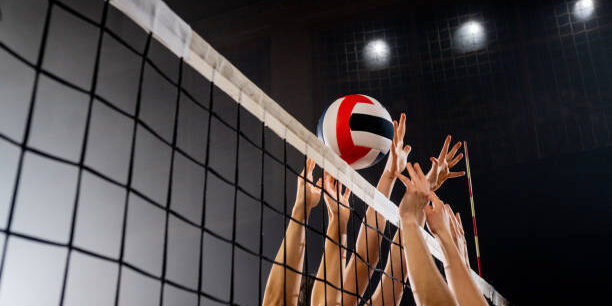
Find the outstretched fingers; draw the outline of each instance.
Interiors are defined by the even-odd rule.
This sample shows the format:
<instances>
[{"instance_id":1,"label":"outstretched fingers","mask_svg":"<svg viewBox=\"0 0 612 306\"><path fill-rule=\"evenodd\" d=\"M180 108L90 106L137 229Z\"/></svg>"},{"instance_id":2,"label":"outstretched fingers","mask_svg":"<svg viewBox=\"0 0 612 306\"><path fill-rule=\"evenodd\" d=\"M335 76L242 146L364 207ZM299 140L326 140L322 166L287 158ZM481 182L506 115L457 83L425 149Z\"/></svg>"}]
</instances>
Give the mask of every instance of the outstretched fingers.
<instances>
[{"instance_id":1,"label":"outstretched fingers","mask_svg":"<svg viewBox=\"0 0 612 306\"><path fill-rule=\"evenodd\" d=\"M447 156L447 160L451 160L455 155L461 146L461 142L457 142L448 153Z\"/></svg>"},{"instance_id":2,"label":"outstretched fingers","mask_svg":"<svg viewBox=\"0 0 612 306\"><path fill-rule=\"evenodd\" d=\"M309 202L312 195L315 199L320 199L320 198L322 191L322 180L320 177L314 185L312 183L308 183L307 187L308 191L306 195L306 199L307 198ZM318 200L316 200L317 202L318 204Z\"/></svg>"},{"instance_id":3,"label":"outstretched fingers","mask_svg":"<svg viewBox=\"0 0 612 306\"><path fill-rule=\"evenodd\" d=\"M461 235L464 235L464 229L462 224L461 217L459 212L457 212L455 216L456 221L458 226L459 231Z\"/></svg>"},{"instance_id":4,"label":"outstretched fingers","mask_svg":"<svg viewBox=\"0 0 612 306\"><path fill-rule=\"evenodd\" d=\"M413 181L423 188L429 190L429 183L419 164L420 163L415 163L413 168L414 168L416 178L413 178Z\"/></svg>"},{"instance_id":5,"label":"outstretched fingers","mask_svg":"<svg viewBox=\"0 0 612 306\"><path fill-rule=\"evenodd\" d=\"M417 176L416 171L411 163L407 163L406 166L406 170L407 170L409 175L412 182L414 182L418 181L418 180Z\"/></svg>"},{"instance_id":6,"label":"outstretched fingers","mask_svg":"<svg viewBox=\"0 0 612 306\"><path fill-rule=\"evenodd\" d=\"M402 113L400 117L398 133L399 139L400 141L404 139L406 127L405 129L406 116L405 113Z\"/></svg>"},{"instance_id":7,"label":"outstretched fingers","mask_svg":"<svg viewBox=\"0 0 612 306\"><path fill-rule=\"evenodd\" d=\"M451 172L448 174L448 178L452 178L461 177L465 175L465 171L461 171L457 172Z\"/></svg>"},{"instance_id":8,"label":"outstretched fingers","mask_svg":"<svg viewBox=\"0 0 612 306\"><path fill-rule=\"evenodd\" d=\"M436 193L432 192L430 192L429 197L430 202L431 200L432 206L438 206L443 205L442 201L439 198Z\"/></svg>"},{"instance_id":9,"label":"outstretched fingers","mask_svg":"<svg viewBox=\"0 0 612 306\"><path fill-rule=\"evenodd\" d=\"M448 161L449 168L451 168L455 166L463 157L463 153L460 153L449 162Z\"/></svg>"},{"instance_id":10,"label":"outstretched fingers","mask_svg":"<svg viewBox=\"0 0 612 306\"><path fill-rule=\"evenodd\" d=\"M446 158L451 141L451 135L447 135L446 139L445 140L441 151L439 156L438 160L443 160Z\"/></svg>"},{"instance_id":11,"label":"outstretched fingers","mask_svg":"<svg viewBox=\"0 0 612 306\"><path fill-rule=\"evenodd\" d=\"M454 234L455 233L457 232L457 226L453 211L449 204L445 204L444 206L449 219L450 224Z\"/></svg>"},{"instance_id":12,"label":"outstretched fingers","mask_svg":"<svg viewBox=\"0 0 612 306\"><path fill-rule=\"evenodd\" d=\"M306 162L306 178L307 180L312 182L313 180L313 171L316 165L314 161L312 159L308 158Z\"/></svg>"},{"instance_id":13,"label":"outstretched fingers","mask_svg":"<svg viewBox=\"0 0 612 306\"><path fill-rule=\"evenodd\" d=\"M325 195L331 197L335 199L337 194L337 182L334 177L330 175L326 170L324 173L324 188L327 194Z\"/></svg>"},{"instance_id":14,"label":"outstretched fingers","mask_svg":"<svg viewBox=\"0 0 612 306\"><path fill-rule=\"evenodd\" d=\"M403 183L406 188L411 188L411 187L413 184L411 180L410 179L399 172L395 172L395 176Z\"/></svg>"},{"instance_id":15,"label":"outstretched fingers","mask_svg":"<svg viewBox=\"0 0 612 306\"><path fill-rule=\"evenodd\" d=\"M405 151L403 152L407 155L411 152L411 148L412 149L410 145L406 145L403 150Z\"/></svg>"},{"instance_id":16,"label":"outstretched fingers","mask_svg":"<svg viewBox=\"0 0 612 306\"><path fill-rule=\"evenodd\" d=\"M349 188L345 187L345 190L342 196L342 202L344 203L348 203L349 198L351 194L351 192Z\"/></svg>"},{"instance_id":17,"label":"outstretched fingers","mask_svg":"<svg viewBox=\"0 0 612 306\"><path fill-rule=\"evenodd\" d=\"M399 125L397 121L395 120L393 120L393 123L394 131L392 143L394 147L397 144L399 136Z\"/></svg>"},{"instance_id":18,"label":"outstretched fingers","mask_svg":"<svg viewBox=\"0 0 612 306\"><path fill-rule=\"evenodd\" d=\"M417 172L417 176L418 175L420 180L425 180L425 175L420 166L419 163L415 163L415 167L414 167Z\"/></svg>"}]
</instances>

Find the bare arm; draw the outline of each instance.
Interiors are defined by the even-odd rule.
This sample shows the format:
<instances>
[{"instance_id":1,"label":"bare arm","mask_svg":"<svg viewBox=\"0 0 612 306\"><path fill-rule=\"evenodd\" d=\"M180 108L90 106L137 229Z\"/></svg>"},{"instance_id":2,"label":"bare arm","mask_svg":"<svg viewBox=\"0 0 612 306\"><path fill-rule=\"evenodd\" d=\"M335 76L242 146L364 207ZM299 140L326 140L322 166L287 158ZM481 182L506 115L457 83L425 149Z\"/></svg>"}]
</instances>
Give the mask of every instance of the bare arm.
<instances>
[{"instance_id":1,"label":"bare arm","mask_svg":"<svg viewBox=\"0 0 612 306\"><path fill-rule=\"evenodd\" d=\"M338 305L342 302L341 297L341 291L335 288L342 288L341 279L344 268L345 249L339 246L341 245L345 247L346 228L350 215L349 202L350 190L346 187L344 193L339 199L337 196L337 187L341 192L342 186L338 187L337 182L327 173L325 173L324 184L326 192L324 197L328 210L329 223L327 229L327 238L325 242L324 254L318 269L317 275L317 279L327 280L328 284L321 281L315 281L312 292L311 299L311 305Z\"/></svg>"},{"instance_id":2,"label":"bare arm","mask_svg":"<svg viewBox=\"0 0 612 306\"><path fill-rule=\"evenodd\" d=\"M484 306L488 305L475 283L470 274L466 259L464 256L465 245L459 246L458 242L461 237L457 237L457 221L454 216L452 210L448 204L443 204L441 200L432 193L431 198L433 205L431 209L426 210L428 226L435 236L442 248L445 260L445 272L450 289L460 305L465 306L470 305L479 305Z\"/></svg>"},{"instance_id":3,"label":"bare arm","mask_svg":"<svg viewBox=\"0 0 612 306\"><path fill-rule=\"evenodd\" d=\"M402 222L403 238L403 245L411 247L405 247L404 250L407 261L407 268L413 294L417 305L457 305L455 300L450 291L436 267L429 252L419 227L415 222Z\"/></svg>"},{"instance_id":4,"label":"bare arm","mask_svg":"<svg viewBox=\"0 0 612 306\"><path fill-rule=\"evenodd\" d=\"M398 173L397 174L406 187L406 192L400 204L399 210L402 239L408 274L410 280L412 291L417 305L457 305L455 300L444 280L436 267L428 248L422 235L420 223L423 217L425 208L425 214L431 206L427 206L431 186L422 171L419 165L415 164L414 168L409 163L407 167L411 180Z\"/></svg>"},{"instance_id":5,"label":"bare arm","mask_svg":"<svg viewBox=\"0 0 612 306\"><path fill-rule=\"evenodd\" d=\"M292 218L289 222L283 241L278 251L267 282L264 297L263 305L296 305L298 301L304 256L305 246L305 228L303 224L307 224L308 219L311 209L318 205L321 190L308 182L304 187L305 182L302 178L298 178L296 201L292 213ZM309 181L313 181L312 172L316 164L309 158L306 168L306 177ZM317 183L317 186L321 186L320 178ZM302 177L305 171L302 171Z\"/></svg>"},{"instance_id":6,"label":"bare arm","mask_svg":"<svg viewBox=\"0 0 612 306\"><path fill-rule=\"evenodd\" d=\"M389 252L389 260L386 265L385 272L381 277L381 281L378 286L372 298L373 305L382 305L383 301L387 304L392 300L396 306L400 303L403 295L403 285L406 281L407 277L405 258L398 245L393 245ZM461 144L459 141L449 152L451 140L450 134L445 140L438 158L431 158L432 163L432 167L426 177L430 184L430 188L433 190L439 189L447 179L462 176L463 172L451 172L450 168L454 167L462 158L462 154L456 155ZM394 243L399 243L400 230L398 230L394 238ZM419 225L422 227L425 219L421 218ZM389 275L395 279L390 278Z\"/></svg>"},{"instance_id":7,"label":"bare arm","mask_svg":"<svg viewBox=\"0 0 612 306\"><path fill-rule=\"evenodd\" d=\"M384 272L386 275L381 276L381 281L378 286L372 297L372 305L383 305L383 300L386 304L395 305L399 305L403 295L403 288L408 276L403 253L400 247L400 231L399 228L395 235L389 251L389 255Z\"/></svg>"},{"instance_id":8,"label":"bare arm","mask_svg":"<svg viewBox=\"0 0 612 306\"><path fill-rule=\"evenodd\" d=\"M463 263L460 257L458 250L450 238L451 237L442 237L438 239L443 250L446 261L445 264L445 271L449 286L461 306L474 305L481 305L486 306L488 304L471 276L469 271Z\"/></svg>"},{"instance_id":9,"label":"bare arm","mask_svg":"<svg viewBox=\"0 0 612 306\"><path fill-rule=\"evenodd\" d=\"M363 296L373 272L373 268L378 264L380 252L379 251L382 238L381 234L385 228L386 222L385 218L376 212L372 207L368 207L365 215L365 219L360 228L356 243L355 251L357 255L351 257L344 274L344 287L343 300L346 305L353 305L357 304L357 298L355 295ZM401 171L405 168L407 157L411 150L411 147L403 144L403 140L405 133L405 124L406 116L402 113L399 123L394 120L394 137L385 169L378 183L377 188L382 194L389 198L396 180L395 172Z\"/></svg>"}]
</instances>

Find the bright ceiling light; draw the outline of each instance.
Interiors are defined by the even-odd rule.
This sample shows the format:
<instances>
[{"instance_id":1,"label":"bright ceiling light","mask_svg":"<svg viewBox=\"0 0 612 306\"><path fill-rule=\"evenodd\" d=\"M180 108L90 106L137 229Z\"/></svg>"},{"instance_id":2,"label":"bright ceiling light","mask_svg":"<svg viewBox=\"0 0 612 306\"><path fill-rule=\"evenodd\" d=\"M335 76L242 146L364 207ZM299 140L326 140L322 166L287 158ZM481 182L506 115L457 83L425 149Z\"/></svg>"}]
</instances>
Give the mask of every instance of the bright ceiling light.
<instances>
[{"instance_id":1,"label":"bright ceiling light","mask_svg":"<svg viewBox=\"0 0 612 306\"><path fill-rule=\"evenodd\" d=\"M456 47L459 51L464 52L468 52L478 50L483 48L486 44L486 33L484 28L480 22L474 21L468 21L461 25L456 32L454 38Z\"/></svg>"},{"instance_id":2,"label":"bright ceiling light","mask_svg":"<svg viewBox=\"0 0 612 306\"><path fill-rule=\"evenodd\" d=\"M371 41L367 43L364 50L366 66L371 69L381 69L386 67L389 62L390 56L390 49L388 45L385 41L380 39L376 39Z\"/></svg>"},{"instance_id":3,"label":"bright ceiling light","mask_svg":"<svg viewBox=\"0 0 612 306\"><path fill-rule=\"evenodd\" d=\"M574 14L576 18L583 21L589 19L593 14L595 9L595 5L594 1L590 0L578 0L574 5Z\"/></svg>"}]
</instances>

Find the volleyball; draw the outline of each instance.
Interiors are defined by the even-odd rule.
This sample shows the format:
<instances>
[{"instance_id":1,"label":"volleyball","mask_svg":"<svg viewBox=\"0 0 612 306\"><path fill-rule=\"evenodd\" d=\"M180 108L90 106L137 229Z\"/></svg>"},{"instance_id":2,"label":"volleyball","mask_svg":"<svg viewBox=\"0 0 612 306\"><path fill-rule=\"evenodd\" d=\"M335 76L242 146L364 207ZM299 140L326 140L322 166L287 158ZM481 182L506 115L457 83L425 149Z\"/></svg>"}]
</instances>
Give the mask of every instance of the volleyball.
<instances>
[{"instance_id":1,"label":"volleyball","mask_svg":"<svg viewBox=\"0 0 612 306\"><path fill-rule=\"evenodd\" d=\"M357 170L372 166L384 158L389 152L393 137L393 123L390 115L383 105L373 98L362 94L354 94L341 97L328 106L320 118L317 127L318 138L348 163L353 168Z\"/></svg>"}]
</instances>

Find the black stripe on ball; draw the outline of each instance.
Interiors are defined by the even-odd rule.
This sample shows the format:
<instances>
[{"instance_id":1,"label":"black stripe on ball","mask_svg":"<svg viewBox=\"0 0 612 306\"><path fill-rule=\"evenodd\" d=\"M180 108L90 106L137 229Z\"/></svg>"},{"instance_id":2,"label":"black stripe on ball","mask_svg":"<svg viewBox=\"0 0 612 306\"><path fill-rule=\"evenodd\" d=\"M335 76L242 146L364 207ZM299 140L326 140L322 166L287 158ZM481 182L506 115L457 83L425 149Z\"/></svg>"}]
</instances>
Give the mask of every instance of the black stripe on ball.
<instances>
[{"instance_id":1,"label":"black stripe on ball","mask_svg":"<svg viewBox=\"0 0 612 306\"><path fill-rule=\"evenodd\" d=\"M357 114L352 114L349 120L349 126L352 131L360 131L372 133L392 140L394 131L393 130L393 123L383 118L370 115L366 114L359 114L355 113Z\"/></svg>"}]
</instances>

